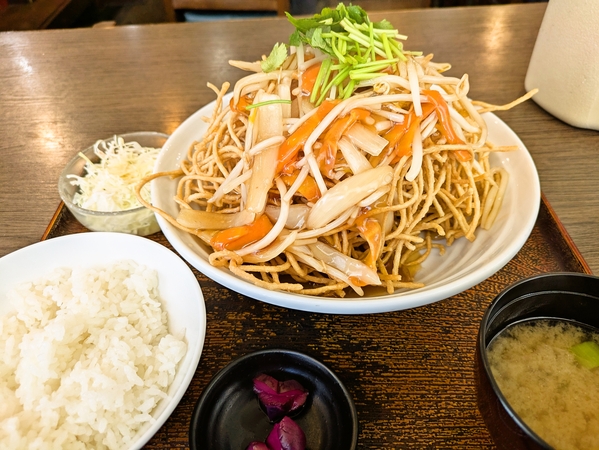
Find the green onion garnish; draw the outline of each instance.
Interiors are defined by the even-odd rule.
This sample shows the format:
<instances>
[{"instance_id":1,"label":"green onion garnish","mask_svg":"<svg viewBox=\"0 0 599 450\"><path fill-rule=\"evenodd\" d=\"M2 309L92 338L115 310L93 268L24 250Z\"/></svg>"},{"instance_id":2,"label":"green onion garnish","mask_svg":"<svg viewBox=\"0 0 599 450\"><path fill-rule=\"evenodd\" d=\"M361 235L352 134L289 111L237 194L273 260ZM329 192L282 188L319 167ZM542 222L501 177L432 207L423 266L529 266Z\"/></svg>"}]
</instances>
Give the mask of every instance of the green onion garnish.
<instances>
[{"instance_id":1,"label":"green onion garnish","mask_svg":"<svg viewBox=\"0 0 599 450\"><path fill-rule=\"evenodd\" d=\"M286 104L291 104L292 102L291 100L279 99L272 99L274 100L270 100L262 102L251 104L244 107L248 110L271 104L281 103Z\"/></svg>"},{"instance_id":2,"label":"green onion garnish","mask_svg":"<svg viewBox=\"0 0 599 450\"><path fill-rule=\"evenodd\" d=\"M570 348L570 350L575 356L579 363L584 367L588 369L593 369L599 366L599 346L596 342L592 341L585 341Z\"/></svg>"},{"instance_id":3,"label":"green onion garnish","mask_svg":"<svg viewBox=\"0 0 599 450\"><path fill-rule=\"evenodd\" d=\"M366 80L384 75L389 68L394 66L401 60L406 60L401 41L407 37L399 34L388 21L371 22L366 12L357 5L344 6L341 2L335 9L327 8L310 18L295 18L287 13L288 19L296 28L289 41L290 45L297 46L304 43L330 56L322 62L310 99L316 106L323 102L333 85L337 86L337 97L347 98L353 93L358 81Z\"/></svg>"}]
</instances>

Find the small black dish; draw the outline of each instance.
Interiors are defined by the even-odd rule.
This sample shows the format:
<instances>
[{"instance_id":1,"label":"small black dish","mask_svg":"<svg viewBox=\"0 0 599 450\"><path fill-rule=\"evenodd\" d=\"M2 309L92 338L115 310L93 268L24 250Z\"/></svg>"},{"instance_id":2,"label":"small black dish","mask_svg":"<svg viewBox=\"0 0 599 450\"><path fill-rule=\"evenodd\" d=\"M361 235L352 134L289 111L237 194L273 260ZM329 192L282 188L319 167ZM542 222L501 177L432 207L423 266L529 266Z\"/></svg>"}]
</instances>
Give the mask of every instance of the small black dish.
<instances>
[{"instance_id":1,"label":"small black dish","mask_svg":"<svg viewBox=\"0 0 599 450\"><path fill-rule=\"evenodd\" d=\"M245 450L252 441L265 441L273 426L261 408L257 396L253 391L253 380L257 375L264 373L280 380L294 379L310 392L304 408L291 417L305 432L307 450L354 450L357 445L358 424L355 406L348 391L337 376L325 365L311 357L298 352L279 349L267 349L242 356L217 373L204 390L195 406L190 425L190 449L195 450Z\"/></svg>"},{"instance_id":2,"label":"small black dish","mask_svg":"<svg viewBox=\"0 0 599 450\"><path fill-rule=\"evenodd\" d=\"M487 347L493 338L510 325L527 320L542 318L566 320L580 325L599 329L599 277L577 273L547 273L522 280L508 287L495 298L483 316L479 331L475 357L475 368L478 408L497 447L502 450L552 450L550 446L527 426L511 407L501 392L492 374L486 351Z\"/></svg>"}]
</instances>

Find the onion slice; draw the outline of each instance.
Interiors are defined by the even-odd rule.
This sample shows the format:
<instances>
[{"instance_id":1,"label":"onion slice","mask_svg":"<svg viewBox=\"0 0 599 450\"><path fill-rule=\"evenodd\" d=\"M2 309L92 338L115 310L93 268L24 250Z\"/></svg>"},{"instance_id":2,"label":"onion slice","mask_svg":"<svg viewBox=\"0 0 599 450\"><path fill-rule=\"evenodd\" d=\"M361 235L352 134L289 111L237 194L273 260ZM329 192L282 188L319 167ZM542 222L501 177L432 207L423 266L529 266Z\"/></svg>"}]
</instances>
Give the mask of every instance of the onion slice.
<instances>
[{"instance_id":1,"label":"onion slice","mask_svg":"<svg viewBox=\"0 0 599 450\"><path fill-rule=\"evenodd\" d=\"M310 209L309 205L301 204L294 204L289 206L289 213L285 224L285 228L290 229L300 229L305 226L306 218ZM265 211L265 212L271 221L276 222L279 217L281 209L279 206L271 205L267 205Z\"/></svg>"},{"instance_id":2,"label":"onion slice","mask_svg":"<svg viewBox=\"0 0 599 450\"><path fill-rule=\"evenodd\" d=\"M389 143L389 141L363 125L359 123L356 123L348 129L345 135L358 147L365 152L374 156L378 156Z\"/></svg>"},{"instance_id":3,"label":"onion slice","mask_svg":"<svg viewBox=\"0 0 599 450\"><path fill-rule=\"evenodd\" d=\"M309 248L304 249L303 247L299 248L294 246L289 247L289 251L294 254L297 260L315 269L320 272L325 273L335 280L345 283L353 289L359 296L363 296L364 293L360 286L355 282L356 280L351 278L344 272L330 265L325 264L322 260L315 258L311 253Z\"/></svg>"},{"instance_id":4,"label":"onion slice","mask_svg":"<svg viewBox=\"0 0 599 450\"><path fill-rule=\"evenodd\" d=\"M252 174L248 184L248 192L246 208L251 212L261 214L264 210L267 200L268 192L272 186L278 162L278 151L281 141L275 141L276 143L263 150L253 157L252 168ZM283 133L283 115L282 108L280 103L274 103L259 107L255 123L257 134L257 144L263 141L276 137L282 137ZM277 95L271 94L262 94L256 99L256 103L277 100L281 98Z\"/></svg>"},{"instance_id":5,"label":"onion slice","mask_svg":"<svg viewBox=\"0 0 599 450\"><path fill-rule=\"evenodd\" d=\"M256 215L246 210L235 213L226 214L217 212L210 212L191 209L181 209L176 219L178 223L188 228L204 230L222 230L234 227L238 227L252 223Z\"/></svg>"},{"instance_id":6,"label":"onion slice","mask_svg":"<svg viewBox=\"0 0 599 450\"><path fill-rule=\"evenodd\" d=\"M338 146L342 154L348 165L354 174L357 174L373 168L368 160L349 139L343 136L339 141Z\"/></svg>"},{"instance_id":7,"label":"onion slice","mask_svg":"<svg viewBox=\"0 0 599 450\"><path fill-rule=\"evenodd\" d=\"M380 279L377 273L367 265L360 261L350 257L338 251L332 247L321 242L317 242L308 246L314 257L335 268L347 274L350 279L359 280L364 285L381 285Z\"/></svg>"},{"instance_id":8,"label":"onion slice","mask_svg":"<svg viewBox=\"0 0 599 450\"><path fill-rule=\"evenodd\" d=\"M392 182L393 174L393 169L389 166L379 166L379 167L368 170L347 178L328 190L315 204L308 216L307 223L307 227L311 229L323 227L336 218L349 208L365 199L381 187Z\"/></svg>"},{"instance_id":9,"label":"onion slice","mask_svg":"<svg viewBox=\"0 0 599 450\"><path fill-rule=\"evenodd\" d=\"M421 133L419 128L417 128L414 134L414 138L412 144L412 160L410 168L406 174L405 177L406 180L411 182L417 177L420 172L422 164L423 158L423 149Z\"/></svg>"},{"instance_id":10,"label":"onion slice","mask_svg":"<svg viewBox=\"0 0 599 450\"><path fill-rule=\"evenodd\" d=\"M274 242L262 249L252 254L243 256L244 262L254 264L267 262L273 259L285 251L285 249L294 243L297 237L298 231L292 231L292 232L283 237L283 235L279 236Z\"/></svg>"}]
</instances>

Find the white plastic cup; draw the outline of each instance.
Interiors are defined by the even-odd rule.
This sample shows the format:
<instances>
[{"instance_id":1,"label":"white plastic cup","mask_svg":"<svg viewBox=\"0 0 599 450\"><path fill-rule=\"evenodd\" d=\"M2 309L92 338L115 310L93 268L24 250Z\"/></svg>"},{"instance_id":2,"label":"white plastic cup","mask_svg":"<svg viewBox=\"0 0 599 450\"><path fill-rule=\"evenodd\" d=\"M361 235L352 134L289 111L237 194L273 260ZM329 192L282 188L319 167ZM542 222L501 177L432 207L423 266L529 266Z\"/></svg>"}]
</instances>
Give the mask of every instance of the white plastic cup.
<instances>
[{"instance_id":1,"label":"white plastic cup","mask_svg":"<svg viewBox=\"0 0 599 450\"><path fill-rule=\"evenodd\" d=\"M549 113L567 123L577 127L599 130L599 0L549 0L547 7L536 41L525 80L525 87L527 91L538 87L539 91L532 99Z\"/></svg>"}]
</instances>

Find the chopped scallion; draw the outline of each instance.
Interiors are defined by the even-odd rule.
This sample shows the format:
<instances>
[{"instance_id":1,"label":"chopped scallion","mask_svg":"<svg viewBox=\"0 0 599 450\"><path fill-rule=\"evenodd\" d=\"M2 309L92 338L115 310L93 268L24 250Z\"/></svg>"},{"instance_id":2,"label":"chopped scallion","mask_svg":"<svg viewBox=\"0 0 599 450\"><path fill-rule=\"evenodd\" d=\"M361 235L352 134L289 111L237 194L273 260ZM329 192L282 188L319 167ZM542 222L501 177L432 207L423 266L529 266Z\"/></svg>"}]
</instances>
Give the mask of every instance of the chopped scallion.
<instances>
[{"instance_id":1,"label":"chopped scallion","mask_svg":"<svg viewBox=\"0 0 599 450\"><path fill-rule=\"evenodd\" d=\"M332 63L332 59L326 59L321 63L321 67L318 74L311 93L310 102L314 103L318 97L318 94L320 86L325 84L328 80L331 69Z\"/></svg>"},{"instance_id":2,"label":"chopped scallion","mask_svg":"<svg viewBox=\"0 0 599 450\"><path fill-rule=\"evenodd\" d=\"M349 75L352 80L362 81L367 80L385 75L384 73L369 72L367 73L350 73Z\"/></svg>"},{"instance_id":3,"label":"chopped scallion","mask_svg":"<svg viewBox=\"0 0 599 450\"><path fill-rule=\"evenodd\" d=\"M596 342L592 341L585 341L570 348L570 350L575 356L579 363L584 367L588 369L593 369L599 366L599 346Z\"/></svg>"},{"instance_id":4,"label":"chopped scallion","mask_svg":"<svg viewBox=\"0 0 599 450\"><path fill-rule=\"evenodd\" d=\"M288 19L295 27L295 31L290 38L290 45L296 46L304 43L328 55L322 64L309 100L317 106L329 95L341 98L348 98L359 84L352 80L365 80L382 75L389 67L393 68L400 60L406 60L401 40L406 39L387 21L372 22L365 11L357 5L344 6L341 2L335 9L327 8L310 18L299 19L287 14ZM331 91L332 85L338 88ZM351 80L345 81L351 76Z\"/></svg>"},{"instance_id":5,"label":"chopped scallion","mask_svg":"<svg viewBox=\"0 0 599 450\"><path fill-rule=\"evenodd\" d=\"M292 102L291 100L281 99L277 99L273 100L270 100L262 102L251 104L244 107L248 110L264 106L271 104L275 104L279 103L286 104L291 104Z\"/></svg>"}]
</instances>

